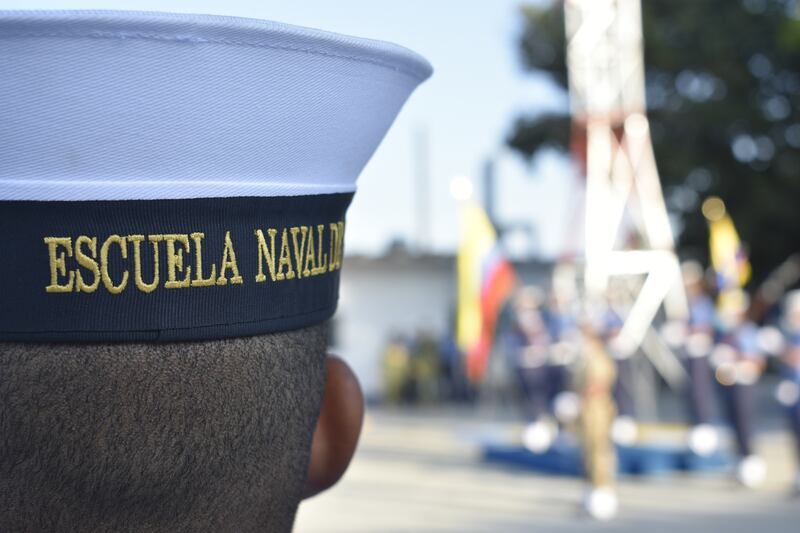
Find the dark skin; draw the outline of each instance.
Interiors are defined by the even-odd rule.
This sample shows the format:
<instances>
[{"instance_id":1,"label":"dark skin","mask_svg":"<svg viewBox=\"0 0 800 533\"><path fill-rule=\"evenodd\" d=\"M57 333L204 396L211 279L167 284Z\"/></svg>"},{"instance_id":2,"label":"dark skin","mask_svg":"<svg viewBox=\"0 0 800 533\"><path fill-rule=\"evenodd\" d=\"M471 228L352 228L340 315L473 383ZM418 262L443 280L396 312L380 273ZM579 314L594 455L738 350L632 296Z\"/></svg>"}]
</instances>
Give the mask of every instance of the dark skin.
<instances>
[{"instance_id":1,"label":"dark skin","mask_svg":"<svg viewBox=\"0 0 800 533\"><path fill-rule=\"evenodd\" d=\"M364 411L364 398L356 376L345 362L336 356L329 355L326 359L326 384L322 403L312 442L309 467L304 498L311 497L331 487L343 476L354 454L363 423Z\"/></svg>"}]
</instances>

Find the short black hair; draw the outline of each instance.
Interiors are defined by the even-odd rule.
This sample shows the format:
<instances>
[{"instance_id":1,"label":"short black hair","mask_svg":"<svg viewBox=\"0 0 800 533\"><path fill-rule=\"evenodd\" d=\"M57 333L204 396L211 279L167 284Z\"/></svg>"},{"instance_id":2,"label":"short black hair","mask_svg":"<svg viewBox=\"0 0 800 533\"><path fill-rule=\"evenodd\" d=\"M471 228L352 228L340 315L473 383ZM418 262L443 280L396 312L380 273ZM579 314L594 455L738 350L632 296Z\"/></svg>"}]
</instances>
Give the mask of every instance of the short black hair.
<instances>
[{"instance_id":1,"label":"short black hair","mask_svg":"<svg viewBox=\"0 0 800 533\"><path fill-rule=\"evenodd\" d=\"M299 330L253 337L202 342L159 344L28 344L0 343L0 531L135 531L139 532L222 531L289 531L304 490L312 436L324 389L327 326L319 325Z\"/></svg>"}]
</instances>

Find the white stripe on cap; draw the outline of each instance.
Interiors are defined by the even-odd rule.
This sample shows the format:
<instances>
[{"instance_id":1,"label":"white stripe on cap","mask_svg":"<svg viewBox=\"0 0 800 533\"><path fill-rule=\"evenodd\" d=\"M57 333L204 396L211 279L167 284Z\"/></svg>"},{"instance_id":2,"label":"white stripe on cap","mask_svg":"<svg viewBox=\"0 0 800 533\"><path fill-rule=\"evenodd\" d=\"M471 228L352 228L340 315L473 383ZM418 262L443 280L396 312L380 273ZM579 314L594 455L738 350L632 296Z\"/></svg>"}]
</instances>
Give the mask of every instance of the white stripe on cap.
<instances>
[{"instance_id":1,"label":"white stripe on cap","mask_svg":"<svg viewBox=\"0 0 800 533\"><path fill-rule=\"evenodd\" d=\"M104 200L247 196L288 196L354 191L356 179L412 90L431 74L431 67L423 58L399 46L271 22L215 16L118 12L0 12L0 123L0 200Z\"/></svg>"}]
</instances>

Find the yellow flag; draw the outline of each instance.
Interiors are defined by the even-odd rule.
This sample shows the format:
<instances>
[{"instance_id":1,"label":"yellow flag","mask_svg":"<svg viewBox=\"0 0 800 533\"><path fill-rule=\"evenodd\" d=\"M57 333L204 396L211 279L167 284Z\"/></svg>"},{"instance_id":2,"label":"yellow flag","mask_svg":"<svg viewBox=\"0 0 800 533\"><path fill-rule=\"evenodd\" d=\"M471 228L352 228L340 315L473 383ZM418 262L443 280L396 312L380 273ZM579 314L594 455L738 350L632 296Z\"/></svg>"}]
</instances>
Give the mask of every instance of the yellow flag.
<instances>
[{"instance_id":1,"label":"yellow flag","mask_svg":"<svg viewBox=\"0 0 800 533\"><path fill-rule=\"evenodd\" d=\"M712 265L717 275L718 289L723 290L730 288L742 288L750 278L751 268L741 244L738 234L731 218L727 214L709 222L709 246Z\"/></svg>"}]
</instances>

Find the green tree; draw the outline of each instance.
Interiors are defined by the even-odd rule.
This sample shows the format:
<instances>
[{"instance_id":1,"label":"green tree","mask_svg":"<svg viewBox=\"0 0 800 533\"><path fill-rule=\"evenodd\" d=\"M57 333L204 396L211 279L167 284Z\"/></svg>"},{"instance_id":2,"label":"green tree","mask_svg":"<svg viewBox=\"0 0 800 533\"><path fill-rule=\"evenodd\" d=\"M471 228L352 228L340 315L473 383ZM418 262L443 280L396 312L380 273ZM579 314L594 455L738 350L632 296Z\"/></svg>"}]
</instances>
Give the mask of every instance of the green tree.
<instances>
[{"instance_id":1,"label":"green tree","mask_svg":"<svg viewBox=\"0 0 800 533\"><path fill-rule=\"evenodd\" d=\"M699 210L702 199L713 194L723 198L749 250L756 282L791 254L800 250L800 3L796 0L704 0L700 1L642 0L648 110L656 158L670 211L679 216L683 228L678 239L682 254L707 259L707 226ZM557 1L545 8L524 7L525 26L519 41L524 68L548 73L554 83L566 91L567 81L563 3ZM566 111L518 117L507 140L510 147L531 158L544 148L568 151L570 122Z\"/></svg>"}]
</instances>

